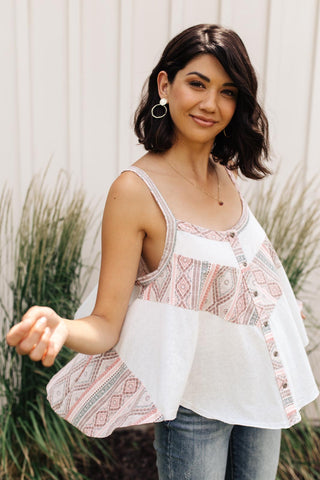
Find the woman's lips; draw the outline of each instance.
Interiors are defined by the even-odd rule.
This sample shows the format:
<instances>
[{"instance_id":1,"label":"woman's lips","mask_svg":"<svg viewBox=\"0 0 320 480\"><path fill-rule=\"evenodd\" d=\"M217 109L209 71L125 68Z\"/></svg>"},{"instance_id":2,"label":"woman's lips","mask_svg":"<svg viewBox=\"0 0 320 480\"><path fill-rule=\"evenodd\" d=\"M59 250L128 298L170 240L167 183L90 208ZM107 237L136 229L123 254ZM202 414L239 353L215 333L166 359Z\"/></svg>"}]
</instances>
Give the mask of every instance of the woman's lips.
<instances>
[{"instance_id":1,"label":"woman's lips","mask_svg":"<svg viewBox=\"0 0 320 480\"><path fill-rule=\"evenodd\" d=\"M217 123L216 121L210 119L206 119L206 118L193 115L190 115L191 117L198 125L206 127L211 127Z\"/></svg>"}]
</instances>

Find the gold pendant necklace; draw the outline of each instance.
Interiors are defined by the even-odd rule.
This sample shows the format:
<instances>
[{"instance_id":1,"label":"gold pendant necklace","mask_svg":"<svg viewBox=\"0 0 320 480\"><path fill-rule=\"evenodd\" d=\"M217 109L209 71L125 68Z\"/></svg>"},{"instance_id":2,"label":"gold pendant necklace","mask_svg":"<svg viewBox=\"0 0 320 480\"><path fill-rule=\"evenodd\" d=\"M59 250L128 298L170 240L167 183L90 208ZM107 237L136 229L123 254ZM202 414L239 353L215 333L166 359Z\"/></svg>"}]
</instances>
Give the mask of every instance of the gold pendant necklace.
<instances>
[{"instance_id":1,"label":"gold pendant necklace","mask_svg":"<svg viewBox=\"0 0 320 480\"><path fill-rule=\"evenodd\" d=\"M208 192L201 187L199 186L179 171L167 160L167 162L172 169L180 176L195 188L196 188L211 198L212 198L218 202L219 206L223 206L224 204L220 197L220 186L219 177L215 167L214 170L217 180L217 187L218 195L217 197Z\"/></svg>"}]
</instances>

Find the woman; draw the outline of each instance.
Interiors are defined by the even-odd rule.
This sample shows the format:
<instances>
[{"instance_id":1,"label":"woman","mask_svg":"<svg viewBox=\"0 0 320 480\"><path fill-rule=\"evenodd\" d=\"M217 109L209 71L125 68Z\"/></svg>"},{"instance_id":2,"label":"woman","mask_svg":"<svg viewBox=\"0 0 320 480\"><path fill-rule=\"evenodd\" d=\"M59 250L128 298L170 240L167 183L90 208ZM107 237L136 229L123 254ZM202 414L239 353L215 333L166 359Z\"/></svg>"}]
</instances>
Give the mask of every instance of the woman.
<instances>
[{"instance_id":1,"label":"woman","mask_svg":"<svg viewBox=\"0 0 320 480\"><path fill-rule=\"evenodd\" d=\"M57 412L88 435L107 436L118 426L155 422L157 462L160 479L245 479L270 480L275 478L279 454L281 430L300 421L299 409L314 399L318 393L304 349L307 339L291 287L275 252L236 188L234 178L238 170L247 178L260 179L269 172L263 161L268 156L268 126L266 118L256 99L258 82L242 41L234 32L215 25L197 25L182 32L169 43L150 77L146 92L136 113L135 132L148 153L115 180L109 192L103 217L101 270L96 300L92 313L73 321L63 319L49 308L33 306L9 333L7 339L21 353L50 367L63 344L80 353L52 379L48 386L48 399Z\"/></svg>"}]
</instances>

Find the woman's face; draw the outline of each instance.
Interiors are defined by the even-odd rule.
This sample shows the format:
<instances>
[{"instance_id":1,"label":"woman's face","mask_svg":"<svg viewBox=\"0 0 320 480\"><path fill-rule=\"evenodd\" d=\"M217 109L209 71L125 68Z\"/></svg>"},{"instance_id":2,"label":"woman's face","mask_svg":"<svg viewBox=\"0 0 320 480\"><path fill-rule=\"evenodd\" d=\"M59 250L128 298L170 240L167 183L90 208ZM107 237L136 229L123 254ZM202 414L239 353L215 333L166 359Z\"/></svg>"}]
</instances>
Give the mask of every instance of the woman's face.
<instances>
[{"instance_id":1,"label":"woman's face","mask_svg":"<svg viewBox=\"0 0 320 480\"><path fill-rule=\"evenodd\" d=\"M166 72L160 72L158 78L159 94L168 100L171 117L175 127L176 141L188 142L192 144L213 144L215 137L228 125L232 118L236 108L238 89L217 59L208 53L196 57L177 73L173 82L169 84Z\"/></svg>"}]
</instances>

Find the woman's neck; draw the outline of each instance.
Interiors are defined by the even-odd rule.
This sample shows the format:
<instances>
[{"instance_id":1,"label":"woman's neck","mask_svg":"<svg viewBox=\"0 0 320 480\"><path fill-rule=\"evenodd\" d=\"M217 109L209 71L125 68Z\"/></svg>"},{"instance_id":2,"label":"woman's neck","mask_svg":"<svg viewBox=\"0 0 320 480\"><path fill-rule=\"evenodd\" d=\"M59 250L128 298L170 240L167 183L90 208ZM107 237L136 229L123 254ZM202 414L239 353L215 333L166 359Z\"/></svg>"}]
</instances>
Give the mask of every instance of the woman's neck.
<instances>
[{"instance_id":1,"label":"woman's neck","mask_svg":"<svg viewBox=\"0 0 320 480\"><path fill-rule=\"evenodd\" d=\"M177 168L183 170L185 173L190 172L190 174L194 174L195 176L204 178L208 176L209 170L209 158L211 151L212 145L207 145L205 146L201 145L197 148L190 149L190 147L186 145L179 143L175 143L167 152L163 154L163 158L173 165Z\"/></svg>"}]
</instances>

